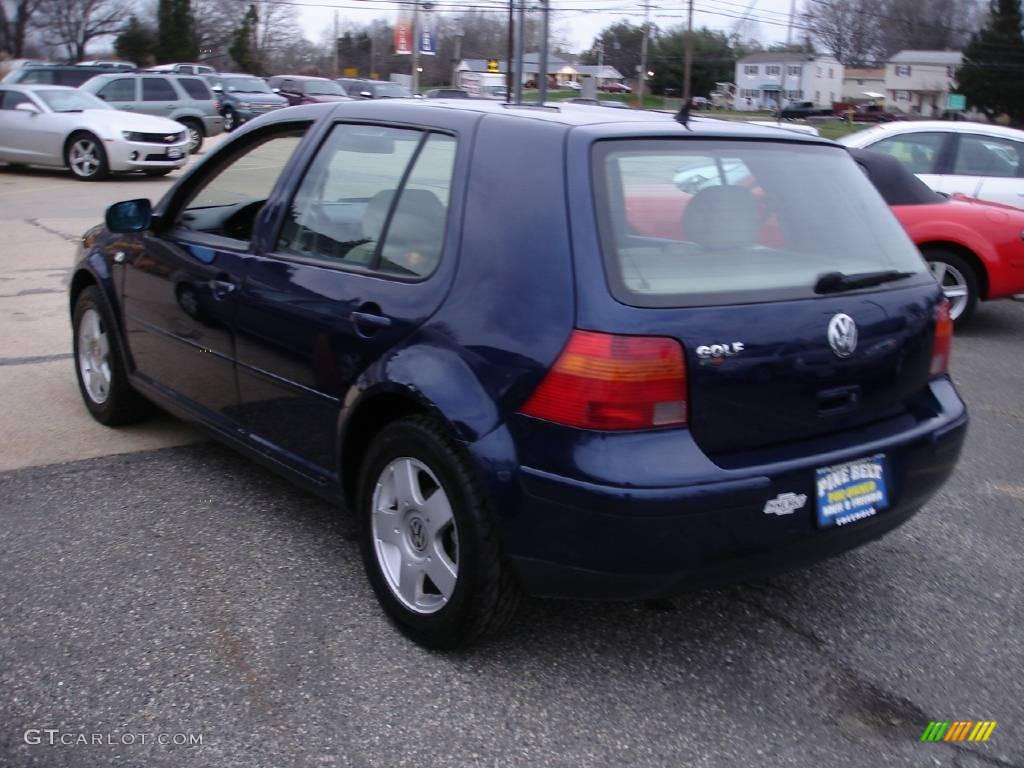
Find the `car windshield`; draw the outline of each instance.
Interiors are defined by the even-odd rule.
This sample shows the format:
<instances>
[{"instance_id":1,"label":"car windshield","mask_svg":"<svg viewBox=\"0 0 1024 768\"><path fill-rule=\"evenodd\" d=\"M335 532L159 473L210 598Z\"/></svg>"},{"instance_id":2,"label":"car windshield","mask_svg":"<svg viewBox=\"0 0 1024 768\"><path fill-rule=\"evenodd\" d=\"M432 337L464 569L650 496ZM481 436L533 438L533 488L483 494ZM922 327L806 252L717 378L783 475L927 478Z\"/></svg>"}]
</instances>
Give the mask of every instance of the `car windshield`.
<instances>
[{"instance_id":1,"label":"car windshield","mask_svg":"<svg viewBox=\"0 0 1024 768\"><path fill-rule=\"evenodd\" d=\"M222 81L222 86L226 92L258 93L271 93L271 90L263 80L255 77L249 77L245 78L227 78Z\"/></svg>"},{"instance_id":2,"label":"car windshield","mask_svg":"<svg viewBox=\"0 0 1024 768\"><path fill-rule=\"evenodd\" d=\"M342 96L344 93L340 85L332 81L308 81L305 85L305 93L311 95L335 95Z\"/></svg>"},{"instance_id":3,"label":"car windshield","mask_svg":"<svg viewBox=\"0 0 1024 768\"><path fill-rule=\"evenodd\" d=\"M35 95L42 99L52 111L61 113L78 112L89 109L114 109L110 105L89 93L74 89L69 89L38 90L34 91Z\"/></svg>"},{"instance_id":4,"label":"car windshield","mask_svg":"<svg viewBox=\"0 0 1024 768\"><path fill-rule=\"evenodd\" d=\"M671 140L602 141L595 145L596 196L608 277L615 295L625 302L642 306L697 306L813 297L818 276L828 272L859 273L888 270L923 274L927 270L920 255L879 194L845 151L828 146L783 142Z\"/></svg>"},{"instance_id":5,"label":"car windshield","mask_svg":"<svg viewBox=\"0 0 1024 768\"><path fill-rule=\"evenodd\" d=\"M406 97L411 97L411 91L407 88L396 83L386 82L374 84L375 97L386 97L397 98Z\"/></svg>"}]
</instances>

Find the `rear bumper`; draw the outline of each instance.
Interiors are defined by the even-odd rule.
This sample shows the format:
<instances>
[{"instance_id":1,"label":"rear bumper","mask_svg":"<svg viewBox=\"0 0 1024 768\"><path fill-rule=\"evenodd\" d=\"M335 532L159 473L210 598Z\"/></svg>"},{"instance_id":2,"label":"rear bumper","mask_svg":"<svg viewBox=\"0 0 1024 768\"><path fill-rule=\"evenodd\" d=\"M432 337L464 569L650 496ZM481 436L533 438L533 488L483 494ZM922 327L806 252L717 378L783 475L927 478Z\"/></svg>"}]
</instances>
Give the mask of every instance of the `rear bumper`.
<instances>
[{"instance_id":1,"label":"rear bumper","mask_svg":"<svg viewBox=\"0 0 1024 768\"><path fill-rule=\"evenodd\" d=\"M506 546L523 588L535 595L603 599L639 599L786 570L839 554L881 536L911 518L946 481L956 464L967 429L967 413L950 383L944 382L947 389L942 417L930 420L927 429L845 449L841 455L826 453L744 471L722 471L723 480L686 486L657 488L622 488L583 482L527 467L520 468L520 503L516 515L506 522ZM815 469L876 454L885 453L890 506L871 517L840 527L818 528L816 510ZM806 505L789 515L765 514L765 503L785 493L807 494Z\"/></svg>"}]
</instances>

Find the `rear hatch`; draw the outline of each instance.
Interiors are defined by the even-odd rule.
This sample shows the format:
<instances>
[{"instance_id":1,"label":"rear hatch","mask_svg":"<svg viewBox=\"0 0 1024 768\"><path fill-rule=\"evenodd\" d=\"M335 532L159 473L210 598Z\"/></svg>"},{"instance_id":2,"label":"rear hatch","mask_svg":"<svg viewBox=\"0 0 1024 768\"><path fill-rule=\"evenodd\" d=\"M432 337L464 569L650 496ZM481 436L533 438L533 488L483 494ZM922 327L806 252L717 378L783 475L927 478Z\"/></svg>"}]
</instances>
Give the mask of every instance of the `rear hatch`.
<instances>
[{"instance_id":1,"label":"rear hatch","mask_svg":"<svg viewBox=\"0 0 1024 768\"><path fill-rule=\"evenodd\" d=\"M729 455L807 439L911 414L925 395L932 365L935 317L940 294L918 252L865 176L840 147L782 141L668 139L603 141L595 144L593 163L598 217L607 284L621 305L611 326L595 330L675 338L685 350L689 428L703 452L727 464Z\"/></svg>"}]
</instances>

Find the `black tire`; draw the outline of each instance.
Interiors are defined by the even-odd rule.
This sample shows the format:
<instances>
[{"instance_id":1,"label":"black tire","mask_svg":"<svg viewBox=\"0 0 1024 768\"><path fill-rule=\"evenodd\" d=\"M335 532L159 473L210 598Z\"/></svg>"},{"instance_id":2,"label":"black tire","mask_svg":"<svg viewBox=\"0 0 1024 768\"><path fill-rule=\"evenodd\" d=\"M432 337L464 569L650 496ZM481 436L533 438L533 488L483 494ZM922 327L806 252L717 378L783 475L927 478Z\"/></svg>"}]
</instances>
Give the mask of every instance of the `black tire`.
<instances>
[{"instance_id":1,"label":"black tire","mask_svg":"<svg viewBox=\"0 0 1024 768\"><path fill-rule=\"evenodd\" d=\"M951 308L955 313L953 319L956 326L969 322L977 306L980 296L980 284L979 277L973 265L963 257L958 254L941 249L924 249L924 256L934 274L935 270L934 264L941 264L947 266L943 287L947 288L956 283L961 283L966 286L967 292L966 300L959 310L956 302L951 299Z\"/></svg>"},{"instance_id":2,"label":"black tire","mask_svg":"<svg viewBox=\"0 0 1024 768\"><path fill-rule=\"evenodd\" d=\"M360 472L356 507L362 527L361 541L364 564L371 585L384 611L401 632L420 645L436 650L449 650L465 646L497 633L510 621L520 601L520 591L501 548L497 526L483 488L470 459L436 420L425 416L417 416L399 420L388 425L374 438L367 452ZM394 460L411 458L424 464L436 477L449 500L457 534L457 577L450 597L440 610L426 614L409 609L394 593L378 559L372 518L375 487L385 470Z\"/></svg>"},{"instance_id":3,"label":"black tire","mask_svg":"<svg viewBox=\"0 0 1024 768\"><path fill-rule=\"evenodd\" d=\"M223 123L223 128L226 133L232 132L237 126L237 115L231 107L227 107L222 111Z\"/></svg>"},{"instance_id":4,"label":"black tire","mask_svg":"<svg viewBox=\"0 0 1024 768\"><path fill-rule=\"evenodd\" d=\"M183 125L185 126L188 132L189 138L188 150L189 154L195 154L199 152L203 145L205 137L205 132L202 125L199 121L192 118L187 118L179 121Z\"/></svg>"},{"instance_id":5,"label":"black tire","mask_svg":"<svg viewBox=\"0 0 1024 768\"><path fill-rule=\"evenodd\" d=\"M91 133L80 131L71 135L65 144L64 157L66 165L76 179L84 181L98 181L106 178L109 174L109 166L106 153L102 142ZM78 158L78 151L85 152L85 147L91 147L91 155L95 160L89 161Z\"/></svg>"},{"instance_id":6,"label":"black tire","mask_svg":"<svg viewBox=\"0 0 1024 768\"><path fill-rule=\"evenodd\" d=\"M83 400L92 417L106 426L126 425L140 421L150 414L153 406L130 386L119 344L116 339L117 329L101 296L97 287L91 286L82 291L76 301L73 314L73 355L76 375ZM90 312L96 313L108 340L108 349L106 360L109 372L109 386L105 399L100 400L91 393L83 377L82 355L89 352L80 348L80 329L83 321Z\"/></svg>"},{"instance_id":7,"label":"black tire","mask_svg":"<svg viewBox=\"0 0 1024 768\"><path fill-rule=\"evenodd\" d=\"M144 171L145 175L153 177L162 177L167 175L173 171L173 168L160 168L158 169L145 169Z\"/></svg>"}]
</instances>

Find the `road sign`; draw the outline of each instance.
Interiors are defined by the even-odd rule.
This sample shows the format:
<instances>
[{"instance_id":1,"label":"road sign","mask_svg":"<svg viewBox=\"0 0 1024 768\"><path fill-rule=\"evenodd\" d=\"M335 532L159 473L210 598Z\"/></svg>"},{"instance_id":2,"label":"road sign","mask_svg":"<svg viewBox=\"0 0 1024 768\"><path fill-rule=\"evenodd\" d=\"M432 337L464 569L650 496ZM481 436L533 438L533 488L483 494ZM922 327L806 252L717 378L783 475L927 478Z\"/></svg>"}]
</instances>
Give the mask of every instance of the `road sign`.
<instances>
[{"instance_id":1,"label":"road sign","mask_svg":"<svg viewBox=\"0 0 1024 768\"><path fill-rule=\"evenodd\" d=\"M358 77L358 69L354 67L345 67L343 70L343 77L354 78Z\"/></svg>"},{"instance_id":2,"label":"road sign","mask_svg":"<svg viewBox=\"0 0 1024 768\"><path fill-rule=\"evenodd\" d=\"M962 111L966 110L966 96L962 94L957 94L951 93L947 95L947 109L954 111Z\"/></svg>"},{"instance_id":3,"label":"road sign","mask_svg":"<svg viewBox=\"0 0 1024 768\"><path fill-rule=\"evenodd\" d=\"M492 59L487 59L487 72L492 73L497 73L500 71L498 59Z\"/></svg>"}]
</instances>

